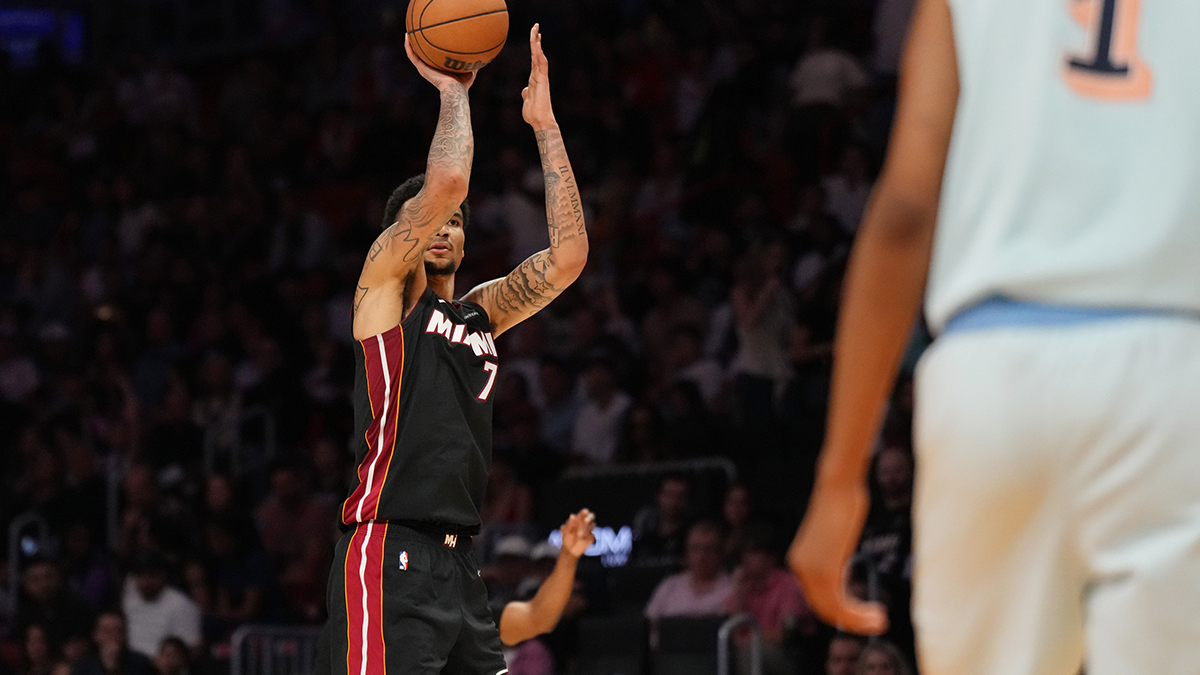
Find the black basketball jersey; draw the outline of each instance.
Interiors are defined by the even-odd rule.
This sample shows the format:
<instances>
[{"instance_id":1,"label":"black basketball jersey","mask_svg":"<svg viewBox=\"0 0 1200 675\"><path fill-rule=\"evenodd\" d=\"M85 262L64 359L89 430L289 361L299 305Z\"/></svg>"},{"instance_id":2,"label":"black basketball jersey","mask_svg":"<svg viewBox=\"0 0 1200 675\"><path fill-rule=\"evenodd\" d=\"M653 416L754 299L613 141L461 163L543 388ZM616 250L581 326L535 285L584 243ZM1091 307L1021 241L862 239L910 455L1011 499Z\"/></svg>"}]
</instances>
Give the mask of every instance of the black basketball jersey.
<instances>
[{"instance_id":1,"label":"black basketball jersey","mask_svg":"<svg viewBox=\"0 0 1200 675\"><path fill-rule=\"evenodd\" d=\"M356 483L342 509L342 521L347 524L375 520L394 520L429 524L445 531L477 532L492 452L492 394L498 368L498 358L486 312L475 303L443 301L428 287L406 319L392 329L360 341L356 350L357 370L354 393L356 428Z\"/></svg>"}]
</instances>

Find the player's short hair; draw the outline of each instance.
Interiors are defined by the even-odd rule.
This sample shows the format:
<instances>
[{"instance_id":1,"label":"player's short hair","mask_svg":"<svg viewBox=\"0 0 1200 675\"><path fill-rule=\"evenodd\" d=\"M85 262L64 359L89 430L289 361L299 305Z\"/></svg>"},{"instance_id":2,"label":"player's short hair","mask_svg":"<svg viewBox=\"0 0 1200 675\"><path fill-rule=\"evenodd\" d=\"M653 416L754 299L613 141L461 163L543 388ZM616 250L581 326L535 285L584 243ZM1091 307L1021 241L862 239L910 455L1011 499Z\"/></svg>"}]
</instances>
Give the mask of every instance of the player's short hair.
<instances>
[{"instance_id":1,"label":"player's short hair","mask_svg":"<svg viewBox=\"0 0 1200 675\"><path fill-rule=\"evenodd\" d=\"M404 203L418 194L425 184L425 174L421 173L406 180L393 190L385 205L381 229L385 230L395 222ZM464 229L469 225L469 202L465 198L460 207L462 214L462 220Z\"/></svg>"}]
</instances>

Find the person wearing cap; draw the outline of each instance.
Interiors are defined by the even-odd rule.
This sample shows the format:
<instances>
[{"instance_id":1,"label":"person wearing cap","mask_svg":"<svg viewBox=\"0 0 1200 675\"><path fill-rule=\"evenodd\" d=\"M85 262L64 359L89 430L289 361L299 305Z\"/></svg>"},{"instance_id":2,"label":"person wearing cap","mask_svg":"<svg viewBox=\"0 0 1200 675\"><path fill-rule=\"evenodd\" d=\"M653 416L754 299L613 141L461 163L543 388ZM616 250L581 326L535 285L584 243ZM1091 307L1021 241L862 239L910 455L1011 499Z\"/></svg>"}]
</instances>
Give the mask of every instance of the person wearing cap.
<instances>
[{"instance_id":1,"label":"person wearing cap","mask_svg":"<svg viewBox=\"0 0 1200 675\"><path fill-rule=\"evenodd\" d=\"M563 542L553 570L531 600L509 602L504 607L499 620L499 631L502 643L507 646L512 646L553 630L561 617L574 589L575 573L579 558L596 541L592 532L595 522L594 515L588 509L584 509L570 516L561 528ZM534 553L544 557L545 550L540 547Z\"/></svg>"},{"instance_id":2,"label":"person wearing cap","mask_svg":"<svg viewBox=\"0 0 1200 675\"><path fill-rule=\"evenodd\" d=\"M157 654L160 645L166 637L176 636L195 651L201 644L201 612L192 600L180 590L167 585L167 563L161 554L153 551L141 551L134 556L130 565L131 572L125 584L122 602L122 607L128 622L128 635L130 648L150 658Z\"/></svg>"}]
</instances>

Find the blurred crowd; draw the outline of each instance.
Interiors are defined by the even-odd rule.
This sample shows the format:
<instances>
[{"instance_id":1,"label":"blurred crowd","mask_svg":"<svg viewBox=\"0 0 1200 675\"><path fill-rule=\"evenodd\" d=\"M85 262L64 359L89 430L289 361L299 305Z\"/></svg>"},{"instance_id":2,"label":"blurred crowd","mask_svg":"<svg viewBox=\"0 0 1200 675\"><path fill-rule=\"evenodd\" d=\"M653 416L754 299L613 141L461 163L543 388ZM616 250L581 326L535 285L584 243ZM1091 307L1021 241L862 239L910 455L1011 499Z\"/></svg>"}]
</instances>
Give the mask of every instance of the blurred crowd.
<instances>
[{"instance_id":1,"label":"blurred crowd","mask_svg":"<svg viewBox=\"0 0 1200 675\"><path fill-rule=\"evenodd\" d=\"M137 49L94 63L68 67L48 48L31 69L0 68L0 380L0 521L36 513L47 532L13 530L21 547L5 553L0 594L0 671L21 675L179 675L224 667L231 631L246 622L320 624L338 505L353 471L351 301L364 254L380 228L384 200L395 184L422 170L437 111L437 96L404 58L402 24L394 7L372 2L365 18L331 1L264 1L263 40L250 50L182 61L163 48ZM823 431L833 333L844 266L888 137L897 62L912 0L532 1L510 6L513 40L470 90L477 146L461 288L498 276L546 244L541 175L533 135L521 120L519 94L529 73L523 34L534 21L541 22L556 111L584 198L592 251L585 276L549 308L498 340L502 361L495 402L496 457L483 515L486 529L562 520L546 512L540 495L567 470L717 457L731 459L739 477L716 512L689 504L687 476L668 476L635 521L632 565L661 572L634 601L651 623L665 616L750 612L763 626L773 672L911 673L912 633L908 618L911 385L901 378L872 468L872 510L852 575L855 592L887 601L894 623L887 642L867 644L818 624L782 562L782 551L804 508ZM496 600L528 596L553 556L532 537L498 536L487 576ZM582 581L565 623L520 673L567 672L573 658L572 619L612 610L612 585Z\"/></svg>"}]
</instances>

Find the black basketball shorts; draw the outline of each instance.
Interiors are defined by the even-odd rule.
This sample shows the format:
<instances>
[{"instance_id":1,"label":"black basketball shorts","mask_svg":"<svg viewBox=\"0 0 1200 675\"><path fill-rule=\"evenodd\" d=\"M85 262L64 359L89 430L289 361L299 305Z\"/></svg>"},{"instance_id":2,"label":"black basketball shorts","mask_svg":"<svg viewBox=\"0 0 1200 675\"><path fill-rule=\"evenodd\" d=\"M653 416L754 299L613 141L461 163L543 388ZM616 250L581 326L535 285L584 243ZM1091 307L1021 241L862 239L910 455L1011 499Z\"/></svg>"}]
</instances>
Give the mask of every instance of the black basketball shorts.
<instances>
[{"instance_id":1,"label":"black basketball shorts","mask_svg":"<svg viewBox=\"0 0 1200 675\"><path fill-rule=\"evenodd\" d=\"M322 633L315 675L502 675L508 672L501 651L501 643L469 536L448 534L436 536L395 523L371 522L359 524L342 536L336 547L328 588L328 621Z\"/></svg>"}]
</instances>

